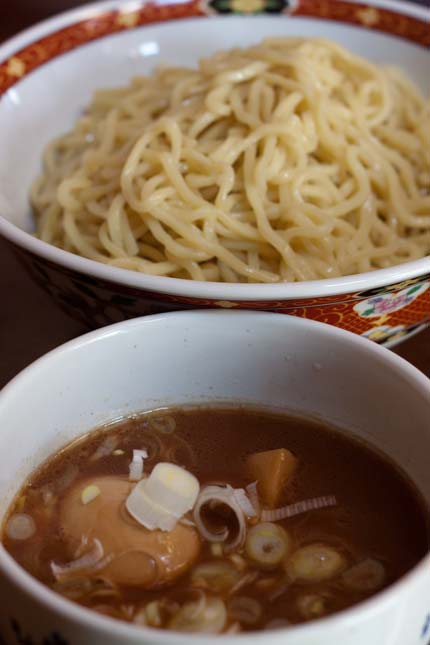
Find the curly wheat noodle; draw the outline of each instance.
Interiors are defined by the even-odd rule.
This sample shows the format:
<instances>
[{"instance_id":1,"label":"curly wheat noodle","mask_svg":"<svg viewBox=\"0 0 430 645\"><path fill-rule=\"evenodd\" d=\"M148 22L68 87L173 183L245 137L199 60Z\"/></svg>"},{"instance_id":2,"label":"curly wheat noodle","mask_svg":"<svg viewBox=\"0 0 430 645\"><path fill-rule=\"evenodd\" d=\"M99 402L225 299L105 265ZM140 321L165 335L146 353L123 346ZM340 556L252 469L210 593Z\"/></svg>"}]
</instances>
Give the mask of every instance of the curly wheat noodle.
<instances>
[{"instance_id":1,"label":"curly wheat noodle","mask_svg":"<svg viewBox=\"0 0 430 645\"><path fill-rule=\"evenodd\" d=\"M133 79L127 88L97 91L85 114L70 132L50 143L44 155L44 174L34 183L31 195L37 221L37 235L43 240L97 261L153 275L228 282L267 282L309 280L359 273L422 257L430 252L430 104L399 71L373 65L328 40L295 38L267 40L257 46L220 53L201 61L198 69L159 68L151 76Z\"/></svg>"}]
</instances>

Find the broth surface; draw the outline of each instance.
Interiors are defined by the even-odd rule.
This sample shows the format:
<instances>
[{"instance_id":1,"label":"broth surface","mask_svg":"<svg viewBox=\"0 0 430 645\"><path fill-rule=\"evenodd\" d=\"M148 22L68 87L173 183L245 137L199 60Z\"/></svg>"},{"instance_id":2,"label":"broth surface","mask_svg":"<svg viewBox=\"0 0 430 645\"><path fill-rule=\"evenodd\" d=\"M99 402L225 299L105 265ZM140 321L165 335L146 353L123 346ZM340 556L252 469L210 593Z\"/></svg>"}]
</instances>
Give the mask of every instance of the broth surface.
<instances>
[{"instance_id":1,"label":"broth surface","mask_svg":"<svg viewBox=\"0 0 430 645\"><path fill-rule=\"evenodd\" d=\"M132 623L197 632L182 615L184 605L196 609L205 602L222 600L226 615L221 627L206 627L203 631L243 631L274 628L322 617L354 605L396 581L423 557L429 548L429 511L410 482L387 458L349 436L313 420L247 407L193 407L150 412L99 429L66 447L37 470L19 494L9 514L9 523L15 514L32 517L36 531L27 539L10 539L6 521L2 539L5 547L20 565L40 581L82 605ZM212 484L244 488L252 482L247 459L253 454L285 448L297 458L297 467L283 487L276 507L330 495L336 496L336 505L302 513L274 522L288 538L285 557L275 566L267 566L252 558L248 547L251 531L262 519L247 518L247 544L230 552L223 546L200 538L190 513L185 516L189 523L180 521L171 536L183 540L166 569L166 578L150 584L129 583L126 556L122 564L63 574L55 575L52 563L66 564L91 551L87 536L79 533L80 520L94 524L91 534L103 542L103 520L111 527L106 508L100 506L107 490L108 477L119 481L127 492L136 484L128 481L129 465L135 449L147 449L148 455L143 467L147 475L159 461L178 464L197 477L201 486ZM312 567L308 577L299 572L300 558L310 548L323 549L318 556L326 562L325 546L332 550L338 559L333 575L321 580ZM228 526L233 537L237 528L233 514L225 506L217 516L205 518ZM100 483L101 495L84 505L74 501L92 482ZM141 528L124 508L118 520L130 524L130 535ZM67 519L71 507L78 520ZM138 569L142 573L147 562Z\"/></svg>"}]
</instances>

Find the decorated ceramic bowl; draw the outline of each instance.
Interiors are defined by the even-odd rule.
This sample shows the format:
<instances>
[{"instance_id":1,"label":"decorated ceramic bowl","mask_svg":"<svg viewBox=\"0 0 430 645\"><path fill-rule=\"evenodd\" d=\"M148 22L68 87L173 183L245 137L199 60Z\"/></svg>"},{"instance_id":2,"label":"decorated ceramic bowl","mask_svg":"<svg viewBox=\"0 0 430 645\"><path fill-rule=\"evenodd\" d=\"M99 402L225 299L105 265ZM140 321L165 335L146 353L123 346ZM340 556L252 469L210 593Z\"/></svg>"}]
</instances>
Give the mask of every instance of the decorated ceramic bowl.
<instances>
[{"instance_id":1,"label":"decorated ceramic bowl","mask_svg":"<svg viewBox=\"0 0 430 645\"><path fill-rule=\"evenodd\" d=\"M127 321L83 336L51 352L16 377L0 394L0 520L23 482L40 462L83 433L111 419L147 409L211 401L243 402L306 413L348 429L357 437L366 440L404 468L426 500L430 500L430 470L427 463L430 452L430 380L392 352L335 327L297 318L259 312L202 311L173 313ZM0 641L10 645L213 645L367 645L428 645L430 637L430 552L400 580L364 603L321 620L277 630L231 635L181 634L138 627L97 614L58 595L24 572L0 544Z\"/></svg>"},{"instance_id":2,"label":"decorated ceramic bowl","mask_svg":"<svg viewBox=\"0 0 430 645\"><path fill-rule=\"evenodd\" d=\"M422 329L430 323L430 257L386 269L340 278L298 283L258 284L234 284L202 282L146 275L97 263L51 246L31 236L34 226L28 200L29 187L39 170L42 150L48 141L71 127L96 88L124 84L132 75L147 73L159 62L173 61L191 65L200 57L224 48L254 43L269 35L289 35L326 36L375 61L400 65L425 92L430 92L430 49L429 10L414 4L387 0L370 0L368 4L339 0L135 0L102 2L62 14L22 33L0 47L0 127L2 134L0 157L0 233L11 242L18 257L32 275L62 307L84 323L93 327L139 315L171 310L207 307L269 310L308 318L332 324L383 344L393 344Z\"/></svg>"}]
</instances>

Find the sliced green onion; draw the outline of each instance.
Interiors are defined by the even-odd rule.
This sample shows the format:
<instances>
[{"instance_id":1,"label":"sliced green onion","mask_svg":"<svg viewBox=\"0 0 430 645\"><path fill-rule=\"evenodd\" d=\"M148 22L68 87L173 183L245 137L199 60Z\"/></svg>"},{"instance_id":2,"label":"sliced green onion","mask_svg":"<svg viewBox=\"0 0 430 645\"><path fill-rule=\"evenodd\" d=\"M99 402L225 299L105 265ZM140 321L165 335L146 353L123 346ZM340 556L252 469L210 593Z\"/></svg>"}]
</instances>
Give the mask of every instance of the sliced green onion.
<instances>
[{"instance_id":1,"label":"sliced green onion","mask_svg":"<svg viewBox=\"0 0 430 645\"><path fill-rule=\"evenodd\" d=\"M279 565L285 559L289 552L291 547L291 538L283 527L273 523L265 522L253 526L248 532L245 544L245 549L248 556L254 563L264 568L273 568Z\"/></svg>"},{"instance_id":2,"label":"sliced green onion","mask_svg":"<svg viewBox=\"0 0 430 645\"><path fill-rule=\"evenodd\" d=\"M142 626L161 627L162 623L162 617L160 609L160 601L151 601L142 609L134 616L133 621L134 623Z\"/></svg>"},{"instance_id":3,"label":"sliced green onion","mask_svg":"<svg viewBox=\"0 0 430 645\"><path fill-rule=\"evenodd\" d=\"M369 558L351 567L351 568L344 572L342 579L345 585L350 589L363 592L369 592L382 587L384 583L386 574L384 566L379 561Z\"/></svg>"},{"instance_id":4,"label":"sliced green onion","mask_svg":"<svg viewBox=\"0 0 430 645\"><path fill-rule=\"evenodd\" d=\"M329 580L337 576L345 568L346 562L344 557L332 547L321 543L317 543L308 545L297 550L289 559L286 563L286 569L287 573L291 579L306 583L314 583Z\"/></svg>"},{"instance_id":5,"label":"sliced green onion","mask_svg":"<svg viewBox=\"0 0 430 645\"><path fill-rule=\"evenodd\" d=\"M193 571L191 579L193 584L196 586L204 587L216 593L229 590L237 583L240 578L239 572L230 563L223 561L215 561L198 565Z\"/></svg>"},{"instance_id":6,"label":"sliced green onion","mask_svg":"<svg viewBox=\"0 0 430 645\"><path fill-rule=\"evenodd\" d=\"M298 607L300 612L305 619L315 619L324 615L326 611L326 599L322 596L318 594L307 594L298 598Z\"/></svg>"},{"instance_id":7,"label":"sliced green onion","mask_svg":"<svg viewBox=\"0 0 430 645\"><path fill-rule=\"evenodd\" d=\"M244 596L235 596L229 601L228 608L229 616L240 623L247 625L252 625L258 622L261 618L263 613L263 609L260 603L255 598Z\"/></svg>"},{"instance_id":8,"label":"sliced green onion","mask_svg":"<svg viewBox=\"0 0 430 645\"><path fill-rule=\"evenodd\" d=\"M82 491L81 496L81 502L85 505L91 502L99 496L101 492L99 487L95 485L89 485Z\"/></svg>"},{"instance_id":9,"label":"sliced green onion","mask_svg":"<svg viewBox=\"0 0 430 645\"><path fill-rule=\"evenodd\" d=\"M203 633L218 633L222 632L225 626L227 618L227 611L224 602L218 597L205 598L201 601L190 602L183 605L170 621L169 626L170 629L182 632Z\"/></svg>"},{"instance_id":10,"label":"sliced green onion","mask_svg":"<svg viewBox=\"0 0 430 645\"><path fill-rule=\"evenodd\" d=\"M32 537L36 531L36 525L33 519L30 515L23 513L16 513L10 517L6 525L5 532L10 539L18 541L24 541Z\"/></svg>"}]
</instances>

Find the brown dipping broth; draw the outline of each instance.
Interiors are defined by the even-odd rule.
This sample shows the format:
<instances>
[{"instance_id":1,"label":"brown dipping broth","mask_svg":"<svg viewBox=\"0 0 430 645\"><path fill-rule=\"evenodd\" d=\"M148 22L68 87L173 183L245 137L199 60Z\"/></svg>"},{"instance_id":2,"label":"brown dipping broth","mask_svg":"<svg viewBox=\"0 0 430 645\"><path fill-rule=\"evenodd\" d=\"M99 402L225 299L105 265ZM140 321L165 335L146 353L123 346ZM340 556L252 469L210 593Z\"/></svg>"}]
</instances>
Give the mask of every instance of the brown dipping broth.
<instances>
[{"instance_id":1,"label":"brown dipping broth","mask_svg":"<svg viewBox=\"0 0 430 645\"><path fill-rule=\"evenodd\" d=\"M126 621L167 628L171 619L184 603L215 595L221 597L227 608L227 622L223 631L249 631L300 623L345 609L365 599L396 581L419 561L429 549L429 510L407 477L391 462L363 443L316 421L249 407L201 407L195 406L146 413L95 431L68 446L41 466L28 481L17 497L8 515L24 513L33 517L36 533L27 540L11 540L3 529L2 542L11 556L34 577L82 605ZM58 584L51 571L51 562L65 563L74 558L58 524L62 501L71 487L100 476L111 475L127 478L133 450L144 448L150 453L144 467L147 474L160 461L174 462L192 472L202 485L210 483L227 483L236 488L251 484L245 465L246 457L252 453L287 447L298 459L298 468L283 492L280 506L320 496L336 495L336 507L310 511L275 523L285 528L292 541L288 556L282 564L270 570L261 568L249 559L243 548L236 554L226 554L204 540L197 561L176 581L159 589L144 589L132 586L105 586L101 570L82 583L82 575L72 584ZM332 547L346 560L342 571L327 581L306 583L292 580L288 573L288 560L298 548L319 542ZM353 566L370 558L382 564L385 573L383 582L368 590L351 589L345 582L344 573ZM208 563L226 562L234 574L227 588L214 594L213 586L193 577L196 566ZM229 513L224 513L223 520L234 532L237 524ZM148 619L145 608L154 601L160 602L151 606Z\"/></svg>"}]
</instances>

